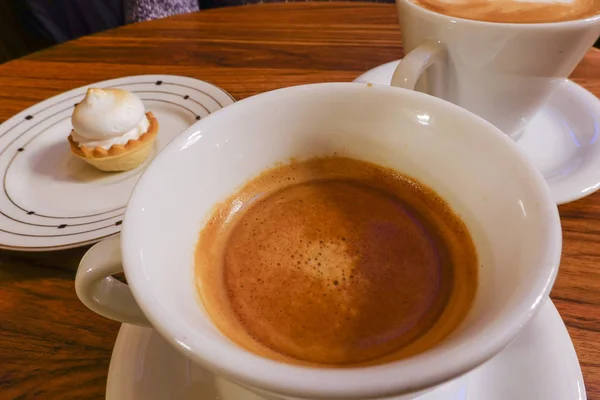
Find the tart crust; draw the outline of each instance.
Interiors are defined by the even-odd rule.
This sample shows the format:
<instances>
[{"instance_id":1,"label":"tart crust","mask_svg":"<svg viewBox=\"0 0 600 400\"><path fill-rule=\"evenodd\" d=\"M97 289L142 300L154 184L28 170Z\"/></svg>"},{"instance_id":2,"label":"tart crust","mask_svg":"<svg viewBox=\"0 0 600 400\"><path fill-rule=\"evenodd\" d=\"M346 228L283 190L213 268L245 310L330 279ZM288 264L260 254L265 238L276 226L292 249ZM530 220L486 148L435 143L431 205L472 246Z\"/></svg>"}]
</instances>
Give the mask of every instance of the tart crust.
<instances>
[{"instance_id":1,"label":"tart crust","mask_svg":"<svg viewBox=\"0 0 600 400\"><path fill-rule=\"evenodd\" d=\"M149 121L149 125L148 130L137 139L132 139L124 144L116 144L107 149L98 146L93 148L83 145L79 145L70 134L68 138L71 151L75 156L103 171L126 171L135 168L144 162L149 155L151 151L159 130L159 125L157 120L150 111L145 114Z\"/></svg>"}]
</instances>

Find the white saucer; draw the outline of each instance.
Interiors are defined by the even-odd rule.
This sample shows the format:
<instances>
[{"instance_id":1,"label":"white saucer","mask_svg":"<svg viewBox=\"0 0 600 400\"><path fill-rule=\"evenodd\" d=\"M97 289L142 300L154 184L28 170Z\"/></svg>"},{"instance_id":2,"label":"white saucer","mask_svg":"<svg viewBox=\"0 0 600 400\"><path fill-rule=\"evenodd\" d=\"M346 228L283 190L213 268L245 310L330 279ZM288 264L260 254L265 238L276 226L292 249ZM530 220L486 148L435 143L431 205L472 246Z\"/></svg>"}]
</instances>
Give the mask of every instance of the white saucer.
<instances>
[{"instance_id":1,"label":"white saucer","mask_svg":"<svg viewBox=\"0 0 600 400\"><path fill-rule=\"evenodd\" d=\"M546 105L531 122L517 143L528 155L547 180L554 199L558 205L577 200L592 193L600 188L600 144L597 139L600 134L600 99L572 81L565 80L563 85L557 91ZM375 68L358 77L354 82L363 82L376 84L389 85L393 72L400 61L394 61Z\"/></svg>"},{"instance_id":2,"label":"white saucer","mask_svg":"<svg viewBox=\"0 0 600 400\"><path fill-rule=\"evenodd\" d=\"M152 158L176 136L198 120L234 101L230 95L218 87L196 79L167 75L146 75L129 77L100 82L63 93L39 103L16 115L0 125L0 173L3 177L0 193L0 248L27 251L46 251L76 247L91 243L119 232L124 209L135 183L150 160L135 170L122 173L107 173L99 171L72 156L66 139L72 129L70 118L74 107L83 97L88 87L120 87L136 93L143 101L147 110L152 111L159 121L160 129Z\"/></svg>"},{"instance_id":3,"label":"white saucer","mask_svg":"<svg viewBox=\"0 0 600 400\"><path fill-rule=\"evenodd\" d=\"M506 349L478 369L423 396L418 400L586 400L586 395L583 380L576 354L567 331L554 305L549 300L541 311ZM211 400L258 400L262 398L193 364L173 348L157 333L152 329L122 324L114 349L109 370L106 395L106 400L190 400L194 399Z\"/></svg>"}]
</instances>

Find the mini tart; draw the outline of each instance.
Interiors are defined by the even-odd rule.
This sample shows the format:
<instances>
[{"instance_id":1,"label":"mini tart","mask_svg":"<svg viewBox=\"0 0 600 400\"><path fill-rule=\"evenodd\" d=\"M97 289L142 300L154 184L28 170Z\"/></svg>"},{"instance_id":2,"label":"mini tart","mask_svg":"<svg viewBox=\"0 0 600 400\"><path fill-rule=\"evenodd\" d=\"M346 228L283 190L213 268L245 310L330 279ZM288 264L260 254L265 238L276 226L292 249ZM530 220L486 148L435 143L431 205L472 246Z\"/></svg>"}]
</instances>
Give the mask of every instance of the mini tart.
<instances>
[{"instance_id":1,"label":"mini tart","mask_svg":"<svg viewBox=\"0 0 600 400\"><path fill-rule=\"evenodd\" d=\"M87 147L76 142L70 134L68 140L70 144L71 152L77 157L97 168L103 171L115 172L120 171L127 171L135 168L142 164L148 157L151 151L159 130L159 125L157 120L150 111L145 114L149 121L149 125L148 130L137 139L133 139L124 144L116 144L107 149L100 147Z\"/></svg>"}]
</instances>

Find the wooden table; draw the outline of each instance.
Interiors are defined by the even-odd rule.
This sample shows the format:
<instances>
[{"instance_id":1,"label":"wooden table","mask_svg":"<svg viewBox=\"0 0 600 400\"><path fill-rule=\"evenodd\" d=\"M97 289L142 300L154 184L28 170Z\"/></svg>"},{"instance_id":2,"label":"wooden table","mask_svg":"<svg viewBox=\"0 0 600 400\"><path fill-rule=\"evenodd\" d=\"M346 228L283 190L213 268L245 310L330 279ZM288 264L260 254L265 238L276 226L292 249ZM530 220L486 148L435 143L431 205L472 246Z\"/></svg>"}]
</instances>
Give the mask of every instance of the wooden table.
<instances>
[{"instance_id":1,"label":"wooden table","mask_svg":"<svg viewBox=\"0 0 600 400\"><path fill-rule=\"evenodd\" d=\"M289 3L219 9L129 26L73 41L0 66L0 122L23 109L60 92L97 81L135 74L180 74L206 80L222 87L239 99L272 89L298 84L333 81L351 81L362 72L382 63L400 58L403 54L394 5L358 3ZM119 324L102 318L89 311L78 301L73 288L74 271L85 248L62 252L33 254L0 252L0 399L84 399L103 398L109 361ZM581 362L589 400L600 400L600 192L560 208L564 233L563 261L552 297L567 325ZM571 78L600 97L600 51L591 50Z\"/></svg>"}]
</instances>

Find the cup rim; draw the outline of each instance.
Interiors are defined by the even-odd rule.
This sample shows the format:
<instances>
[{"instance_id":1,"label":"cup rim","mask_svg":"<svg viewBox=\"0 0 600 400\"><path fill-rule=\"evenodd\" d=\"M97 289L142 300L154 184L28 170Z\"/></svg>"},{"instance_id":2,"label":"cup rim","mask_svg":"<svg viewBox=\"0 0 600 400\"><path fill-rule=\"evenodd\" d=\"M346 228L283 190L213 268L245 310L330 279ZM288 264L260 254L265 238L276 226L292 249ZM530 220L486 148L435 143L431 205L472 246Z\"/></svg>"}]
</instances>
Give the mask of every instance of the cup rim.
<instances>
[{"instance_id":1,"label":"cup rim","mask_svg":"<svg viewBox=\"0 0 600 400\"><path fill-rule=\"evenodd\" d=\"M448 23L466 23L483 26L493 26L497 28L513 29L517 28L524 30L538 30L562 28L575 28L594 24L600 22L600 14L594 15L590 17L573 20L563 21L533 22L520 23L514 22L504 22L486 21L456 17L430 10L409 0L396 0L397 4L401 2L432 17L443 19Z\"/></svg>"},{"instance_id":2,"label":"cup rim","mask_svg":"<svg viewBox=\"0 0 600 400\"><path fill-rule=\"evenodd\" d=\"M232 381L275 393L306 398L356 399L397 395L432 387L468 372L494 356L508 344L533 315L537 313L548 296L557 274L561 251L562 239L558 209L551 199L549 189L542 176L510 138L485 120L453 104L426 94L398 88L360 83L319 83L285 88L260 94L237 102L198 122L177 137L158 156L157 161L176 156L177 150L189 135L199 130L214 115L227 113L231 109L243 107L276 97L283 93L320 90L329 93L338 89L363 90L366 85L371 90L390 92L426 103L433 109L449 109L458 118L466 119L488 132L489 140L498 146L508 146L527 171L539 202L538 210L546 216L545 225L539 229L545 237L548 251L540 257L540 273L527 297L501 323L487 328L487 334L467 339L462 344L469 344L460 349L445 349L432 357L426 352L413 358L374 366L337 369L299 366L263 358L235 345L227 346L215 339L207 337L200 332L183 332L175 326L169 325L170 311L163 307L144 283L147 279L136 251L136 225L134 221L144 201L140 183L153 178L153 171L163 165L163 162L153 162L141 177L133 192L125 214L122 234L122 253L124 269L132 292L140 307L153 326L175 347L196 362ZM451 366L440 362L441 358L453 360ZM414 375L413 369L422 372Z\"/></svg>"}]
</instances>

